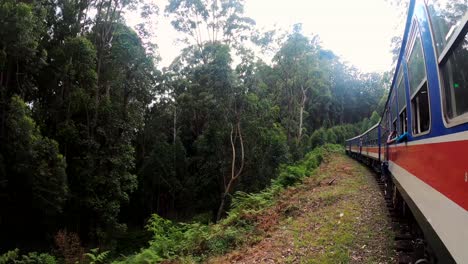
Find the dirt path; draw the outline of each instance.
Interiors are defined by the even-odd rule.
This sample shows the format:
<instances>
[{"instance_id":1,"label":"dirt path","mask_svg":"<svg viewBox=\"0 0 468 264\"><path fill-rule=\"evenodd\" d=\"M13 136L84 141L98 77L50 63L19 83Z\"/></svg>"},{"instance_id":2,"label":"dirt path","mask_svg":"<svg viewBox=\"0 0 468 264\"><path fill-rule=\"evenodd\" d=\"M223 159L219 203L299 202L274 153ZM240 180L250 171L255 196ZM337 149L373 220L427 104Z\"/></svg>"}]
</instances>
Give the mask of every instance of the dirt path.
<instances>
[{"instance_id":1,"label":"dirt path","mask_svg":"<svg viewBox=\"0 0 468 264\"><path fill-rule=\"evenodd\" d=\"M265 221L264 233L256 244L245 246L226 255L210 259L207 263L394 263L395 254L393 250L393 237L383 198L370 170L346 156L337 154L321 164L315 175L306 179L302 185L288 189L281 198L277 206L271 209L269 221Z\"/></svg>"}]
</instances>

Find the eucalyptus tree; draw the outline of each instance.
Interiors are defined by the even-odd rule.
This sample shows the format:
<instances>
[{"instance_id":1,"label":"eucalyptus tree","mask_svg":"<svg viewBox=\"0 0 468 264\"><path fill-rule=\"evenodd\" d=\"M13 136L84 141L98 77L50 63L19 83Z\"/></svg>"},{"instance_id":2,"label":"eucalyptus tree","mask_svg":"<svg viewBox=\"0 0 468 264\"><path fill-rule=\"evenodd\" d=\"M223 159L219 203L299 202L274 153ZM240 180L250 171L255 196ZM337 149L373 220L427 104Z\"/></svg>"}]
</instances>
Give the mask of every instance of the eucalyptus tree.
<instances>
[{"instance_id":1,"label":"eucalyptus tree","mask_svg":"<svg viewBox=\"0 0 468 264\"><path fill-rule=\"evenodd\" d=\"M181 39L188 44L197 47L200 52L205 44L223 43L230 46L237 46L250 37L250 33L255 22L250 18L244 16L244 0L170 0L165 10L172 20L171 22L176 30L186 35Z\"/></svg>"},{"instance_id":2,"label":"eucalyptus tree","mask_svg":"<svg viewBox=\"0 0 468 264\"><path fill-rule=\"evenodd\" d=\"M287 132L288 141L291 146L300 144L303 135L304 125L304 119L307 112L308 105L312 102L323 104L327 103L325 97L321 97L320 100L315 100L315 97L326 95L329 93L326 79L319 56L320 48L317 37L310 39L302 34L300 25L295 25L293 32L286 39L274 57L274 67L279 77L278 81L279 91L282 95L279 99L282 106L282 120Z\"/></svg>"},{"instance_id":3,"label":"eucalyptus tree","mask_svg":"<svg viewBox=\"0 0 468 264\"><path fill-rule=\"evenodd\" d=\"M241 53L244 48L243 42L249 39L254 21L244 15L244 3L240 0L171 0L166 8L166 12L172 19L171 23L177 31L184 33L183 39L188 46L172 66L173 71L179 74L178 78L186 79L187 87L182 91L175 91L173 96L181 117L177 121L182 124L188 125L191 132L191 139L185 144L188 149L195 151L194 160L204 160L205 165L194 164L198 169L195 174L203 173L204 183L207 190L211 189L214 194L221 192L221 198L210 198L209 204L213 204L213 200L220 203L216 215L218 220L223 213L226 201L236 182L243 172L245 161L243 130L243 104L244 88L236 83L235 77L231 67L231 51L236 51ZM210 145L218 151L207 150ZM182 125L181 133L185 134L184 125ZM229 152L230 159L225 159ZM189 116L191 120L184 120Z\"/></svg>"}]
</instances>

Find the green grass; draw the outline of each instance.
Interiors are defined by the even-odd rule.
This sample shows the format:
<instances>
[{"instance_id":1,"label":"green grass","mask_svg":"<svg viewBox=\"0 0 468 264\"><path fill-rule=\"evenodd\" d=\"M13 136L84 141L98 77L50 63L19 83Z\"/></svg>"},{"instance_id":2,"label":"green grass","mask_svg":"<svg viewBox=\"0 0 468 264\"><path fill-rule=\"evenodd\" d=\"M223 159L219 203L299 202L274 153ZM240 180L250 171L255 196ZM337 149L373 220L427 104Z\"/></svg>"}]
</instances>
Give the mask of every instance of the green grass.
<instances>
[{"instance_id":1,"label":"green grass","mask_svg":"<svg viewBox=\"0 0 468 264\"><path fill-rule=\"evenodd\" d=\"M392 254L392 229L386 229L387 219L385 213L385 208L379 208L379 204L370 204L378 193L377 186L371 187L373 179L365 168L361 168L360 165L354 164L352 172L344 174L343 164L346 158L338 155L337 159L328 163L314 179L321 179L321 185L314 185L313 181L308 180L303 189L298 192L294 200L304 207L313 205L313 207L300 216L287 218L280 224L281 236L285 241L275 246L280 248L292 245L294 253L279 261L286 263L371 263L388 262ZM330 187L327 183L333 178L337 179ZM311 194L310 189L311 185L316 186ZM368 254L367 249L371 249Z\"/></svg>"}]
</instances>

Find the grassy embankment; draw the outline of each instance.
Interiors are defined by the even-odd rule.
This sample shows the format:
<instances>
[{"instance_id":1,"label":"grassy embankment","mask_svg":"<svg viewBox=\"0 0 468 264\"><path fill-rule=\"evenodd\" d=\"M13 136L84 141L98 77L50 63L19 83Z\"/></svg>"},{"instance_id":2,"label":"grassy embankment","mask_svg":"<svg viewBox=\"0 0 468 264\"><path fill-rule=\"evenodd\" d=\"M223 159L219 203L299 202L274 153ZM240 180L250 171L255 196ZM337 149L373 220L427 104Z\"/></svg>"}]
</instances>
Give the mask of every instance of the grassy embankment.
<instances>
[{"instance_id":1,"label":"grassy embankment","mask_svg":"<svg viewBox=\"0 0 468 264\"><path fill-rule=\"evenodd\" d=\"M202 261L213 255L221 255L244 244L253 244L261 240L265 234L265 228L272 219L264 212L276 204L278 198L286 187L296 184L306 177L313 175L315 170L330 153L342 151L340 146L332 145L317 148L296 164L280 168L279 176L272 182L271 186L262 192L254 194L235 193L228 216L217 224L206 225L198 223L173 223L154 214L147 227L154 235L148 248L142 249L139 253L124 258L120 263L152 263L165 260L178 260L182 262Z\"/></svg>"},{"instance_id":2,"label":"grassy embankment","mask_svg":"<svg viewBox=\"0 0 468 264\"><path fill-rule=\"evenodd\" d=\"M393 236L384 201L374 179L373 173L358 163L343 155L335 154L328 156L312 177L305 179L302 184L289 188L283 192L276 202L276 206L267 209L263 212L278 220L266 233L260 243L246 247L241 247L223 256L210 258L209 263L394 263L395 253L393 249Z\"/></svg>"},{"instance_id":3,"label":"grassy embankment","mask_svg":"<svg viewBox=\"0 0 468 264\"><path fill-rule=\"evenodd\" d=\"M152 263L161 261L180 263L207 262L218 263L241 262L246 263L281 262L330 263L367 262L372 263L390 260L392 252L387 248L391 248L391 234L385 214L385 207L369 171L343 155L341 146L327 145L315 149L297 164L281 167L279 175L265 191L256 194L236 193L228 216L217 224L206 225L198 223L173 223L154 214L147 227L154 235L148 248L144 248L137 254L123 258L118 263Z\"/></svg>"}]
</instances>

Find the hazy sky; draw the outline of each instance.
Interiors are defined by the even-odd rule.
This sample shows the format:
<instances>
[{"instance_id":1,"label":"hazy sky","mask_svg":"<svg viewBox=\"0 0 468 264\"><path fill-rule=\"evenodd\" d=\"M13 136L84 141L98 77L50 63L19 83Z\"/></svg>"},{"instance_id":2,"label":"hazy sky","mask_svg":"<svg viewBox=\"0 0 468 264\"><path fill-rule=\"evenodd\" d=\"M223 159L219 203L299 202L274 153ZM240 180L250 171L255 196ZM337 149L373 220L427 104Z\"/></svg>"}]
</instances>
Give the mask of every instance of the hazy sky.
<instances>
[{"instance_id":1,"label":"hazy sky","mask_svg":"<svg viewBox=\"0 0 468 264\"><path fill-rule=\"evenodd\" d=\"M388 71L391 67L390 40L392 36L403 34L402 23L402 18L398 18L398 11L384 0L246 0L245 9L246 15L254 19L259 28L271 28L275 25L289 30L294 23L302 23L304 35L318 34L324 47L333 51L346 61L364 71ZM176 43L178 34L172 27L168 18L162 15L168 0L154 0L160 8L161 12L155 27L160 56L162 60L159 66L168 66L179 53L183 45ZM132 18L126 17L132 25Z\"/></svg>"}]
</instances>

